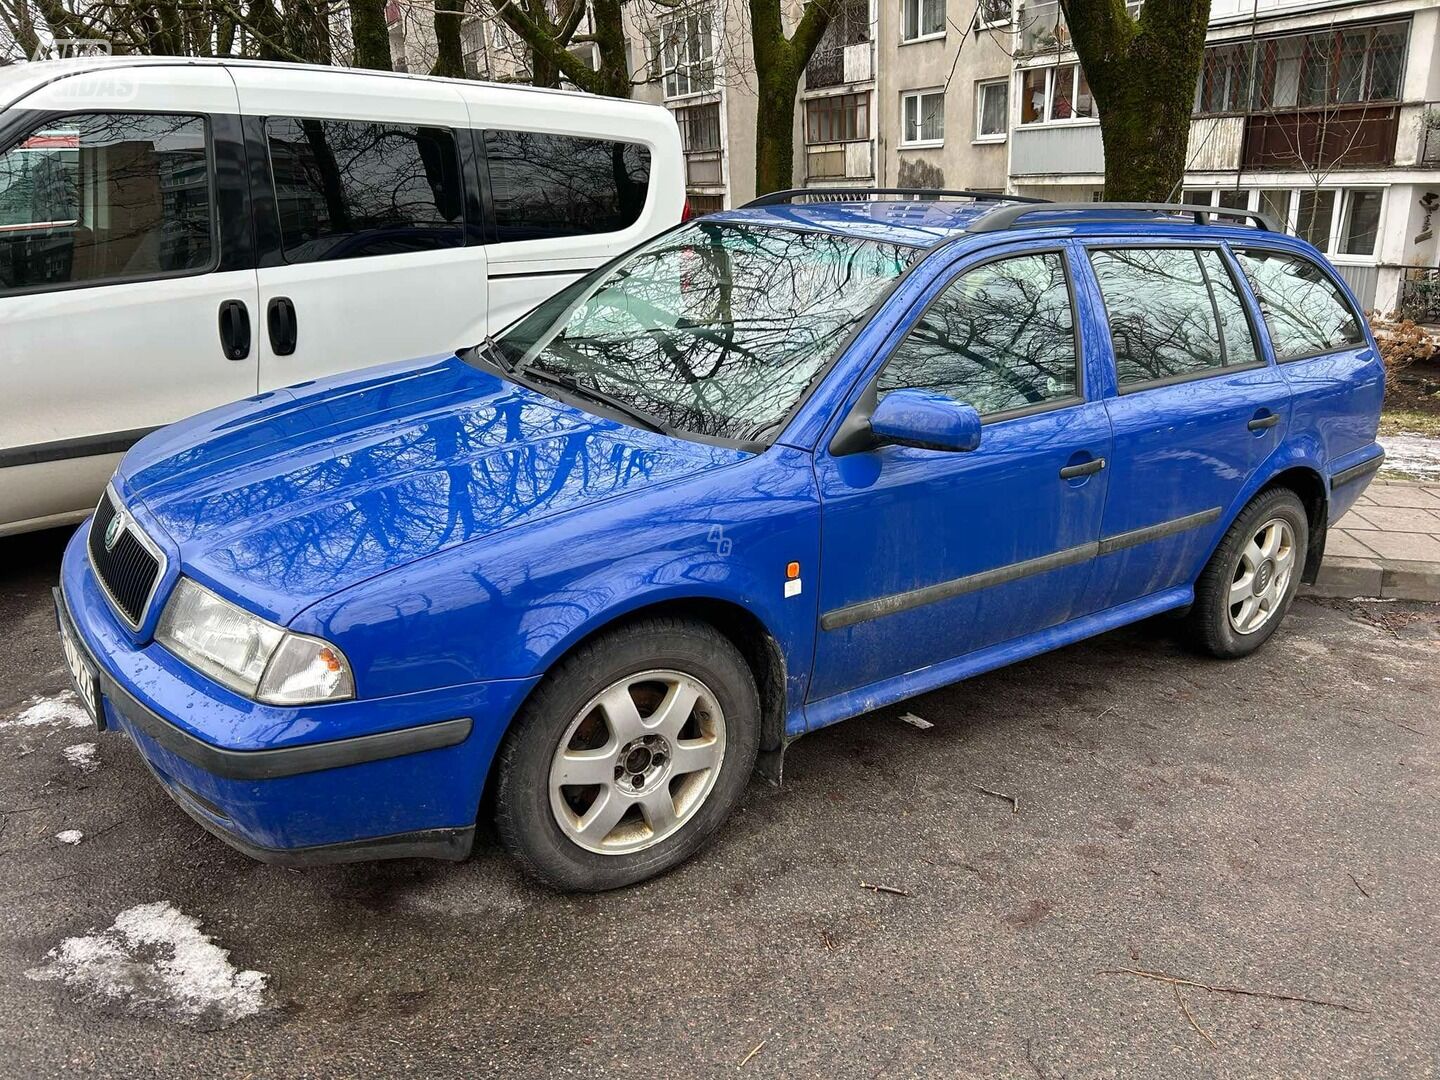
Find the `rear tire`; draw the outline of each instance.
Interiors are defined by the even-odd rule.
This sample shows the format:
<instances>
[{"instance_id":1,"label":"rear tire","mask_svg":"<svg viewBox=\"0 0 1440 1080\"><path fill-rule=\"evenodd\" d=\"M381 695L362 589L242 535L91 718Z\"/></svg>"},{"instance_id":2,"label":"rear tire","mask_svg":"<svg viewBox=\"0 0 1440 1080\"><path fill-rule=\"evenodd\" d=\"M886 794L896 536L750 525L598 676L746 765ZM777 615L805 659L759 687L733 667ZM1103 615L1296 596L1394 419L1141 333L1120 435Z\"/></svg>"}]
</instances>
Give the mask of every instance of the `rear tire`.
<instances>
[{"instance_id":1,"label":"rear tire","mask_svg":"<svg viewBox=\"0 0 1440 1080\"><path fill-rule=\"evenodd\" d=\"M1217 658L1237 658L1250 654L1266 642L1282 622L1299 585L1309 541L1309 521L1301 500L1290 489L1276 488L1261 492L1241 511L1196 582L1195 601L1187 618L1189 633L1197 647Z\"/></svg>"},{"instance_id":2,"label":"rear tire","mask_svg":"<svg viewBox=\"0 0 1440 1080\"><path fill-rule=\"evenodd\" d=\"M601 891L633 884L671 869L700 850L739 803L755 765L760 731L760 700L750 668L730 641L708 624L669 617L648 619L617 628L580 647L557 662L521 710L498 752L495 821L500 840L529 874L560 890Z\"/></svg>"}]
</instances>

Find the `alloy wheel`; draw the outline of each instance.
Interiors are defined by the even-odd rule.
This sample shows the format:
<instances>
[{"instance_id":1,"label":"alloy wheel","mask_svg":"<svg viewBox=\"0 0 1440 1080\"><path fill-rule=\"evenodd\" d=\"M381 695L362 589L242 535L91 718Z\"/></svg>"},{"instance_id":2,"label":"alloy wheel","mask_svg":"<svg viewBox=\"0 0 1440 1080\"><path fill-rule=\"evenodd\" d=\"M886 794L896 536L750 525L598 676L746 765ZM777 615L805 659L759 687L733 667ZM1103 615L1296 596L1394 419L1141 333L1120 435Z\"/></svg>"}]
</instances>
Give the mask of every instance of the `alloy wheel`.
<instances>
[{"instance_id":1,"label":"alloy wheel","mask_svg":"<svg viewBox=\"0 0 1440 1080\"><path fill-rule=\"evenodd\" d=\"M1260 631L1279 612L1287 595L1296 557L1294 533L1290 523L1278 517L1269 519L1259 526L1244 546L1229 590L1228 605L1230 625L1238 634L1247 635Z\"/></svg>"},{"instance_id":2,"label":"alloy wheel","mask_svg":"<svg viewBox=\"0 0 1440 1080\"><path fill-rule=\"evenodd\" d=\"M652 847L678 832L699 810L714 787L724 758L726 729L724 715L711 689L689 674L672 670L653 670L630 675L610 685L583 707L567 728L553 756L549 776L550 805L556 822L566 837L584 849L601 854L624 854Z\"/></svg>"}]
</instances>

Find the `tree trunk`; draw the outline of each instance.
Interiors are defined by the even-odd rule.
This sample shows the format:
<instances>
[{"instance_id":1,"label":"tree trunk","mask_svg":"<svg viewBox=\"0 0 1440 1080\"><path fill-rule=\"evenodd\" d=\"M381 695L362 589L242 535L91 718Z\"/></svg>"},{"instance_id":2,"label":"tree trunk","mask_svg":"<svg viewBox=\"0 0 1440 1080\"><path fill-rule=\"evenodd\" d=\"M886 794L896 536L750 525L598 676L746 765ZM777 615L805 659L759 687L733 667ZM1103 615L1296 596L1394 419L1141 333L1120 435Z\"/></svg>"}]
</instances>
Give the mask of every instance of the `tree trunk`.
<instances>
[{"instance_id":1,"label":"tree trunk","mask_svg":"<svg viewBox=\"0 0 1440 1080\"><path fill-rule=\"evenodd\" d=\"M1062 0L1066 20L1098 109L1105 154L1105 199L1120 201L1172 201L1183 180L1193 104L1202 60L1210 0L1147 0L1138 20L1129 15L1122 0Z\"/></svg>"},{"instance_id":2,"label":"tree trunk","mask_svg":"<svg viewBox=\"0 0 1440 1080\"><path fill-rule=\"evenodd\" d=\"M456 78L465 78L466 74L464 66L461 30L463 0L435 0L433 22L437 46L437 60L431 71L431 75Z\"/></svg>"},{"instance_id":3,"label":"tree trunk","mask_svg":"<svg viewBox=\"0 0 1440 1080\"><path fill-rule=\"evenodd\" d=\"M831 20L832 0L807 0L792 36L785 37L779 0L749 0L752 47L758 83L758 115L756 131L756 195L790 188L793 184L795 110L800 77Z\"/></svg>"},{"instance_id":4,"label":"tree trunk","mask_svg":"<svg viewBox=\"0 0 1440 1080\"><path fill-rule=\"evenodd\" d=\"M385 18L385 0L348 0L354 46L353 62L356 67L387 71L393 70L388 31Z\"/></svg>"}]
</instances>

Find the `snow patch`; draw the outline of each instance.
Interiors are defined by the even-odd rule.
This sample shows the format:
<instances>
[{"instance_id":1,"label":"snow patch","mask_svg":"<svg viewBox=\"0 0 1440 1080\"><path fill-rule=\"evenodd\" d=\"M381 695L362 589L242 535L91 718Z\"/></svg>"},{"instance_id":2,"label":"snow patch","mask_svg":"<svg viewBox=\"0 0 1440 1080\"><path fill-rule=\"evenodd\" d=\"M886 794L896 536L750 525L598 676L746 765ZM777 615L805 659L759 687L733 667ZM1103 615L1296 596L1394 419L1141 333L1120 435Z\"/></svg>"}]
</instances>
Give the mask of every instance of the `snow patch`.
<instances>
[{"instance_id":1,"label":"snow patch","mask_svg":"<svg viewBox=\"0 0 1440 1080\"><path fill-rule=\"evenodd\" d=\"M68 746L63 749L62 753L66 761L77 768L83 773L91 773L99 767L98 754L98 746L94 743L82 743Z\"/></svg>"},{"instance_id":2,"label":"snow patch","mask_svg":"<svg viewBox=\"0 0 1440 1080\"><path fill-rule=\"evenodd\" d=\"M52 726L63 727L83 727L92 726L92 721L74 693L69 691L50 697L34 697L21 712L9 719L0 719L0 728Z\"/></svg>"},{"instance_id":3,"label":"snow patch","mask_svg":"<svg viewBox=\"0 0 1440 1080\"><path fill-rule=\"evenodd\" d=\"M1386 454L1384 469L1389 474L1402 474L1407 477L1424 481L1440 481L1440 438L1411 433L1380 436L1378 440Z\"/></svg>"},{"instance_id":4,"label":"snow patch","mask_svg":"<svg viewBox=\"0 0 1440 1080\"><path fill-rule=\"evenodd\" d=\"M138 1014L166 1016L194 1026L223 1026L262 1012L267 974L252 970L240 971L229 961L229 953L201 931L199 922L163 900L123 910L109 929L66 939L47 955L48 964L26 971L27 978L38 981L59 981L122 1004Z\"/></svg>"},{"instance_id":5,"label":"snow patch","mask_svg":"<svg viewBox=\"0 0 1440 1080\"><path fill-rule=\"evenodd\" d=\"M83 839L84 835L81 830L71 829L73 830L65 830L55 834L55 839L64 844L71 845L78 845Z\"/></svg>"}]
</instances>

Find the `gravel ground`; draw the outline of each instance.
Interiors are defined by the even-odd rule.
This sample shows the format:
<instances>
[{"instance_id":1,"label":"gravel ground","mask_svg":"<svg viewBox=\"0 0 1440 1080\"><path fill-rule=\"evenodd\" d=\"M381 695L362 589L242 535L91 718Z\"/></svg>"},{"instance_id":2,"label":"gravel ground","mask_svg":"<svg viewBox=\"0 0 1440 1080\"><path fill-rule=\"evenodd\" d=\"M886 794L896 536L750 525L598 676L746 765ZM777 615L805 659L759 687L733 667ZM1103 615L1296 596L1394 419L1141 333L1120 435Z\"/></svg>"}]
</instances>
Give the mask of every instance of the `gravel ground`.
<instances>
[{"instance_id":1,"label":"gravel ground","mask_svg":"<svg viewBox=\"0 0 1440 1080\"><path fill-rule=\"evenodd\" d=\"M0 545L0 1073L8 1076L690 1076L1429 1077L1440 1071L1440 756L1440 607L1299 602L1281 633L1255 658L1226 664L1188 655L1158 622L1118 632L808 736L791 749L782 790L757 783L715 846L663 880L601 897L553 896L522 881L488 836L465 865L402 862L295 872L253 864L206 835L161 793L122 738L66 725L63 670L48 599L63 538L49 533ZM898 719L907 711L935 725L924 730Z\"/></svg>"}]
</instances>

